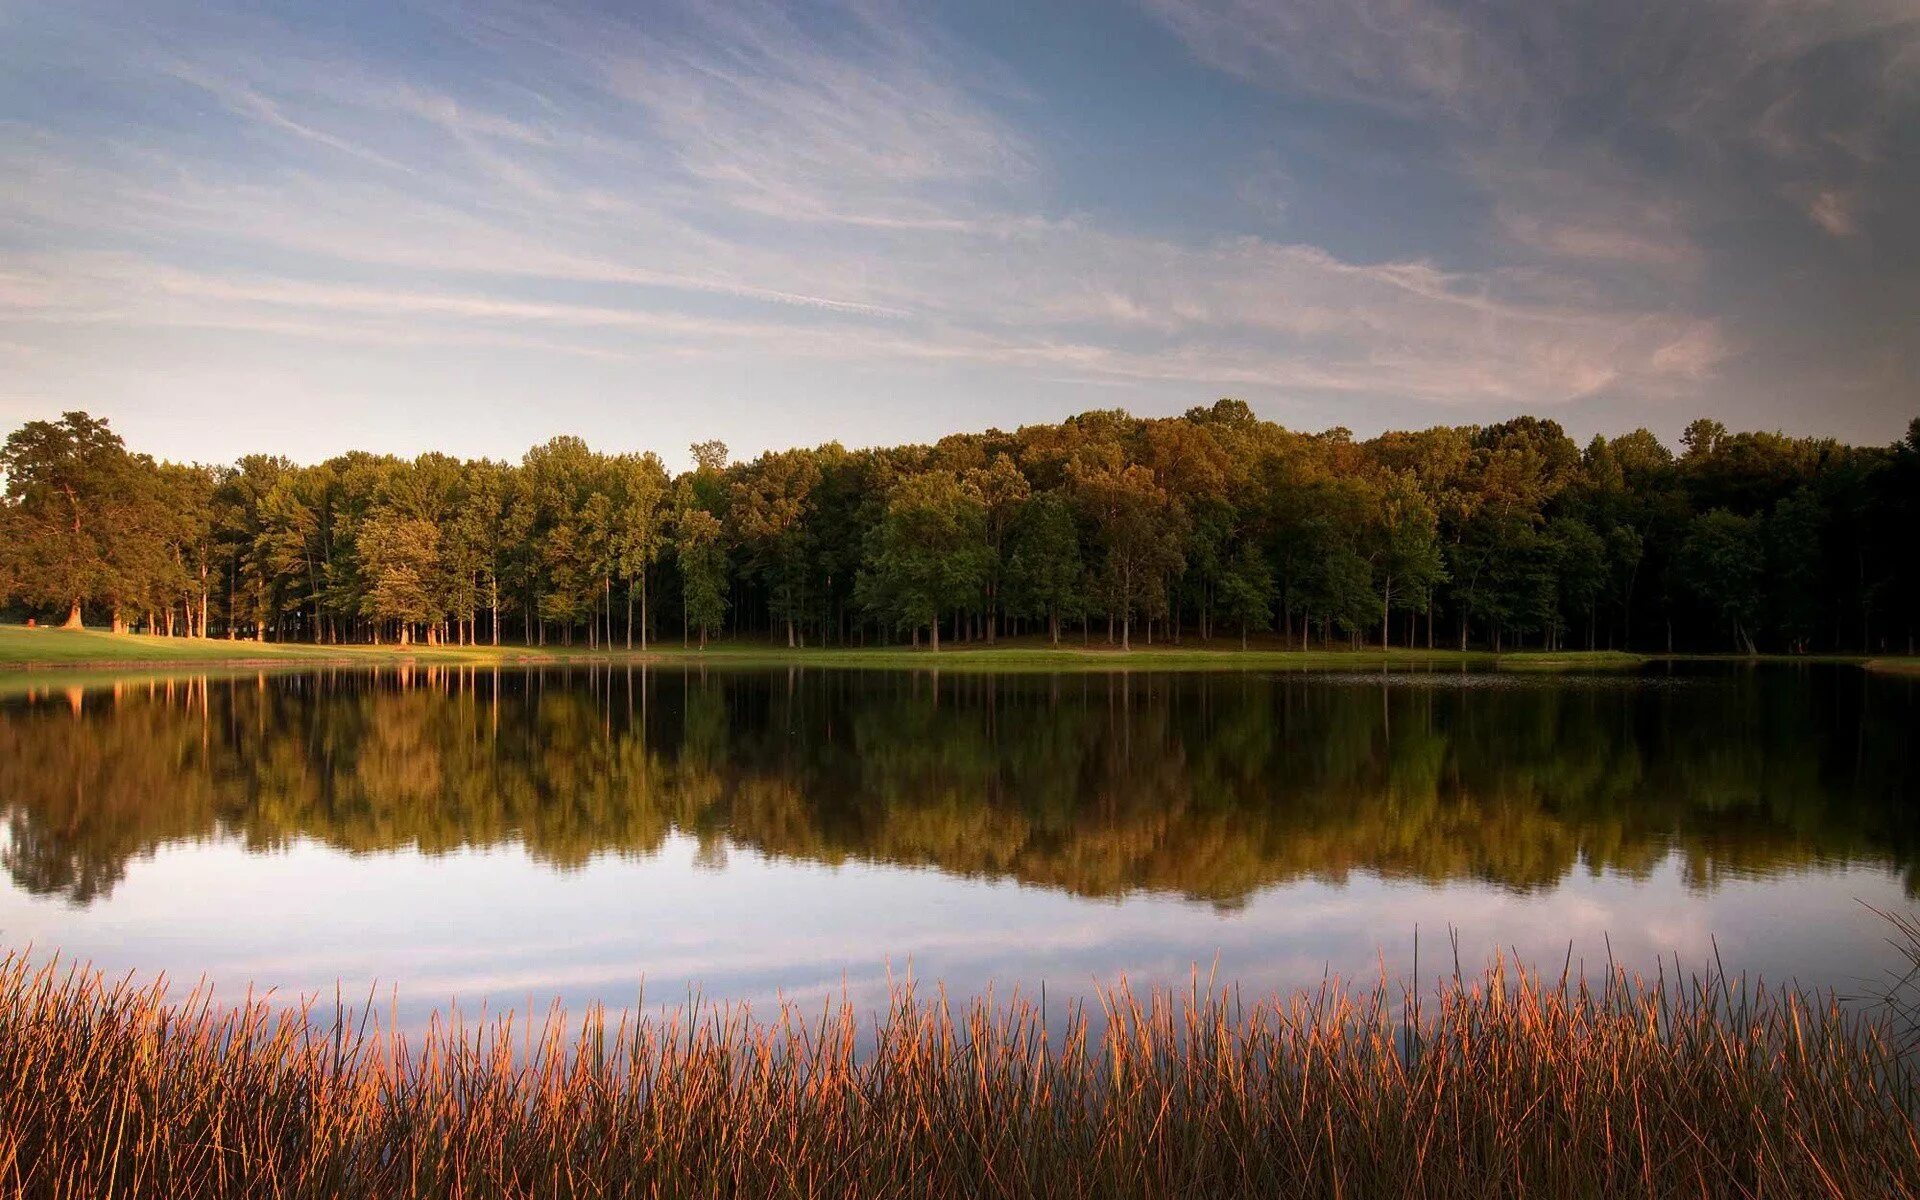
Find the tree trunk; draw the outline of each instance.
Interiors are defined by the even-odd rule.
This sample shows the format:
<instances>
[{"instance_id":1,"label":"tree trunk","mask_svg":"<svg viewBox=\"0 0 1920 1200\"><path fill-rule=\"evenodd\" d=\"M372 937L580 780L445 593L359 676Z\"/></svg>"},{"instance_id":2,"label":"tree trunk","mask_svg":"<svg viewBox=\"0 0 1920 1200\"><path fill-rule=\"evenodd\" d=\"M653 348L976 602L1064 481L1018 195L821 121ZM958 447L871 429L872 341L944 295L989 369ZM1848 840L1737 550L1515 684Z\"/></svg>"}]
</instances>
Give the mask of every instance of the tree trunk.
<instances>
[{"instance_id":1,"label":"tree trunk","mask_svg":"<svg viewBox=\"0 0 1920 1200\"><path fill-rule=\"evenodd\" d=\"M72 601L68 615L62 627L68 629L84 629L82 614L82 604L78 598Z\"/></svg>"}]
</instances>

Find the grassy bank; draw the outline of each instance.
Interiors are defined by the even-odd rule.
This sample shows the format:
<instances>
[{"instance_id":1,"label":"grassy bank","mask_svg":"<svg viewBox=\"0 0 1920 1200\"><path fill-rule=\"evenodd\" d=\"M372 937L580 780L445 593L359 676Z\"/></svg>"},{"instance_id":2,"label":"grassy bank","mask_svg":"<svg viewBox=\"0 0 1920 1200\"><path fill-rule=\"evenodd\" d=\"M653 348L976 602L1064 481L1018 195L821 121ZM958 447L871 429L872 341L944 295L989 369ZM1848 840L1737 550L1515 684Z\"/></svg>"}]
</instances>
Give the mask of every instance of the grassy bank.
<instances>
[{"instance_id":1,"label":"grassy bank","mask_svg":"<svg viewBox=\"0 0 1920 1200\"><path fill-rule=\"evenodd\" d=\"M173 638L0 624L0 672L194 667L277 668L330 665L375 667L403 663L451 665L678 664L748 667L807 666L841 668L1030 671L1118 670L1361 670L1465 667L1525 671L1627 670L1653 661L1862 665L1880 672L1920 674L1920 659L1910 657L1645 655L1615 651L1525 651L1502 653L1440 649L1289 649L1270 641L1242 650L1235 641L1143 646L1124 651L1100 643L1051 645L1043 639L1006 640L993 646L964 644L939 651L898 647L792 649L757 641L714 642L706 649L684 648L677 642L656 643L648 651L555 646L462 646L336 645Z\"/></svg>"},{"instance_id":2,"label":"grassy bank","mask_svg":"<svg viewBox=\"0 0 1920 1200\"><path fill-rule=\"evenodd\" d=\"M1912 1071L1878 1025L1792 992L1745 993L1712 980L1675 992L1617 977L1595 989L1499 969L1426 994L1409 1043L1391 1017L1401 996L1333 988L1250 1003L1230 994L1110 995L1096 1023L1018 1003L955 1009L904 992L869 1025L847 1009L763 1020L717 1008L642 1018L554 1015L541 1026L437 1024L412 1042L368 1032L367 1014L212 1007L202 995L170 1008L161 989L29 968L15 956L0 970L0 1179L10 1194L46 1197L703 1196L1397 1197L1908 1196L1920 1191Z\"/></svg>"},{"instance_id":3,"label":"grassy bank","mask_svg":"<svg viewBox=\"0 0 1920 1200\"><path fill-rule=\"evenodd\" d=\"M648 652L552 646L321 646L309 644L153 637L92 630L78 631L0 624L0 669L30 669L224 665L228 666L377 665L404 662L475 665L504 665L595 662L704 663L714 665L900 668L938 666L944 669L1053 670L1133 668L1179 670L1230 669L1357 669L1472 665L1548 669L1594 669L1633 666L1645 661L1641 656L1609 651L1527 652L1499 655L1479 651L1380 649L1299 651L1271 645L1242 650L1233 642L1135 647L1127 652L1097 644L1052 646L1042 641L1007 641L988 648L974 644L939 651L901 647L791 649L759 642L717 642L704 650L657 643Z\"/></svg>"}]
</instances>

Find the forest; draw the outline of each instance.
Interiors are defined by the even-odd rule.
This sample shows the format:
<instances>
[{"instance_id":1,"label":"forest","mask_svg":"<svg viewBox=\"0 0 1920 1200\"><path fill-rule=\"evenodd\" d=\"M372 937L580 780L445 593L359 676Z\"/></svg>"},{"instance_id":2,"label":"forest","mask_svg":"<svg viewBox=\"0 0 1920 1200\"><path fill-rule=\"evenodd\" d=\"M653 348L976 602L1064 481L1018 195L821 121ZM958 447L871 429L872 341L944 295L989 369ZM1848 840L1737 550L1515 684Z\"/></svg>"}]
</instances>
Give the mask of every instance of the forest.
<instances>
[{"instance_id":1,"label":"forest","mask_svg":"<svg viewBox=\"0 0 1920 1200\"><path fill-rule=\"evenodd\" d=\"M713 636L761 639L796 647L995 643L1005 638L1119 646L1257 639L1264 645L1806 653L1912 653L1920 620L1920 418L1889 447L1690 424L1677 451L1644 429L1579 445L1555 421L1533 417L1357 438L1344 428L1305 434L1257 417L1244 402L1228 399L1167 419L1093 410L1056 423L951 435L929 446L787 449L737 463L717 440L692 446L693 469L673 475L655 453L600 453L575 436L556 437L513 462L350 452L310 466L263 454L219 466L165 462L129 449L105 421L79 411L21 426L0 449L0 604L12 616L164 635L314 642L552 644L645 648L664 637L702 646Z\"/></svg>"}]
</instances>

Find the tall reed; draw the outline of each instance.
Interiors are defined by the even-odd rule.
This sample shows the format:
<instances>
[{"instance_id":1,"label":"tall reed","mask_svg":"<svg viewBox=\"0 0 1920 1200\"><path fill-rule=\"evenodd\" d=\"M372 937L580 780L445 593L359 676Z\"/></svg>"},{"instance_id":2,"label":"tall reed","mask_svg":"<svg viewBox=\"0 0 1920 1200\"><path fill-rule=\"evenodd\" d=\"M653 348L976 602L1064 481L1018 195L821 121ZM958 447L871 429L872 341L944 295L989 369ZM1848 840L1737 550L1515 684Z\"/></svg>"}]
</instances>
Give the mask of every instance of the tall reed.
<instances>
[{"instance_id":1,"label":"tall reed","mask_svg":"<svg viewBox=\"0 0 1920 1200\"><path fill-rule=\"evenodd\" d=\"M551 1013L545 1021L436 1019L422 1035L382 1032L367 1009L218 1005L204 989L171 1004L163 986L31 963L16 954L0 958L0 1193L33 1197L760 1196L1759 1197L1920 1195L1914 1079L1882 1020L1798 992L1741 986L1715 975L1680 987L1611 970L1596 981L1536 975L1506 962L1421 992L1337 985L1254 1001L1198 983L1187 993L1109 991L1097 1008L1060 1015L1023 1002L954 1004L904 988L868 1019L843 1002L811 1015L704 1006L652 1016Z\"/></svg>"}]
</instances>

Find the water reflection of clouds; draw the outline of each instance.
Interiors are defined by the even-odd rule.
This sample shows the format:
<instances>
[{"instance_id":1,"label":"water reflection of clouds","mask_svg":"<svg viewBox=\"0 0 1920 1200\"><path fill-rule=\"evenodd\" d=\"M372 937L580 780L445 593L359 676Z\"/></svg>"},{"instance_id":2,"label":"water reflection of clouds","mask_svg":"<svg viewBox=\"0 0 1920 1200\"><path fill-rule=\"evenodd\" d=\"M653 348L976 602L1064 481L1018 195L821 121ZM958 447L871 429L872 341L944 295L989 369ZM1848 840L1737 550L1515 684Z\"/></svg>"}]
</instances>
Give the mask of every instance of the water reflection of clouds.
<instances>
[{"instance_id":1,"label":"water reflection of clouds","mask_svg":"<svg viewBox=\"0 0 1920 1200\"><path fill-rule=\"evenodd\" d=\"M465 1013L544 1004L631 1006L643 995L649 1009L698 994L715 1001L819 1003L842 995L868 1006L909 976L963 1000L987 990L1087 1001L1098 986L1187 987L1195 970L1253 994L1316 985L1330 974L1361 984L1409 972L1417 928L1423 978L1451 970L1450 930L1470 971L1501 950L1556 973L1568 953L1592 970L1607 958L1649 972L1677 956L1688 968L1709 965L1717 947L1731 967L1848 991L1890 966L1891 954L1861 902L1900 904L1899 878L1873 869L1792 873L1760 883L1735 882L1706 895L1689 889L1673 856L1643 878L1578 873L1552 889L1523 896L1480 883L1412 884L1356 873L1342 886L1306 881L1263 890L1234 912L1148 894L1092 903L1057 891L867 864L826 867L737 852L722 872L698 867L699 843L676 834L649 860L600 856L567 873L553 872L516 850L470 851L430 860L411 853L354 856L308 842L263 859L232 845L169 846L134 867L114 902L81 910L11 892L0 898L0 929L10 945L32 942L114 972L165 973L182 984L205 976L226 999L273 988L279 995L395 999L404 1024L455 1000Z\"/></svg>"},{"instance_id":2,"label":"water reflection of clouds","mask_svg":"<svg viewBox=\"0 0 1920 1200\"><path fill-rule=\"evenodd\" d=\"M0 941L125 969L322 997L396 989L403 1012L541 1001L632 1003L645 979L647 1001L877 999L908 971L963 998L989 985L1084 998L1098 985L1186 986L1195 967L1254 993L1406 971L1418 927L1423 975L1451 966L1450 927L1470 971L1500 948L1557 971L1563 960L1705 966L1717 946L1731 967L1850 989L1888 964L1875 921L1856 901L1903 905L1915 780L1911 694L1835 672L1685 670L1671 676L1428 672L1020 677L733 673L702 680L681 674L449 673L422 683L351 673L215 684L135 684L81 708L15 703L0 724Z\"/></svg>"}]
</instances>

